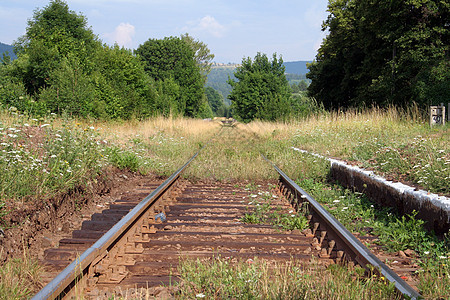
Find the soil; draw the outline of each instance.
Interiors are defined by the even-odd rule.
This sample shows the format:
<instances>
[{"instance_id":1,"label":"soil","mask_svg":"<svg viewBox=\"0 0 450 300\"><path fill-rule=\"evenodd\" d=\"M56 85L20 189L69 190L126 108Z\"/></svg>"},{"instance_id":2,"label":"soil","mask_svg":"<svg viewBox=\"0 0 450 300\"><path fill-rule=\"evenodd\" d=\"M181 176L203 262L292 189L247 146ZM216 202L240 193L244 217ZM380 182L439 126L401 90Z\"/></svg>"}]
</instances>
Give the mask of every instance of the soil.
<instances>
[{"instance_id":1,"label":"soil","mask_svg":"<svg viewBox=\"0 0 450 300\"><path fill-rule=\"evenodd\" d=\"M87 183L84 187L76 188L67 193L45 201L41 200L28 200L23 203L17 203L7 202L7 210L11 212L2 219L4 229L0 233L0 265L9 259L26 257L33 259L42 259L45 249L55 247L60 239L70 236L72 231L81 228L81 223L90 218L93 213L102 211L108 204L142 183L159 177L152 174L145 176L115 168L111 168L104 171L95 181Z\"/></svg>"}]
</instances>

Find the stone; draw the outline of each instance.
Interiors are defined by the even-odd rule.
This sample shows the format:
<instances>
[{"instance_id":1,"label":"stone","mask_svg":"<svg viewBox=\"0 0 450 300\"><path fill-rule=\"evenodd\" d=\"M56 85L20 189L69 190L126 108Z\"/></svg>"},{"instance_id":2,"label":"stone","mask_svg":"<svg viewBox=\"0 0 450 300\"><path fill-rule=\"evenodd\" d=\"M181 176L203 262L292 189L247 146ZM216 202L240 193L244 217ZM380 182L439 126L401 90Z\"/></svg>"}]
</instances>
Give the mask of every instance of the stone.
<instances>
[{"instance_id":1,"label":"stone","mask_svg":"<svg viewBox=\"0 0 450 300\"><path fill-rule=\"evenodd\" d=\"M402 258L406 258L407 257L405 253L405 252L400 250L398 253L398 256Z\"/></svg>"},{"instance_id":2,"label":"stone","mask_svg":"<svg viewBox=\"0 0 450 300\"><path fill-rule=\"evenodd\" d=\"M62 227L62 231L65 232L70 232L71 230L70 226L71 227L69 222L67 222L63 224Z\"/></svg>"},{"instance_id":3,"label":"stone","mask_svg":"<svg viewBox=\"0 0 450 300\"><path fill-rule=\"evenodd\" d=\"M302 232L298 229L295 229L291 231L291 235L292 234L300 235L301 233Z\"/></svg>"},{"instance_id":4,"label":"stone","mask_svg":"<svg viewBox=\"0 0 450 300\"><path fill-rule=\"evenodd\" d=\"M415 251L410 249L407 249L403 252L407 255L405 256L411 257L415 257L416 255Z\"/></svg>"},{"instance_id":5,"label":"stone","mask_svg":"<svg viewBox=\"0 0 450 300\"><path fill-rule=\"evenodd\" d=\"M44 248L49 248L53 247L53 244L51 239L47 237L46 238L45 236L41 238L41 247Z\"/></svg>"},{"instance_id":6,"label":"stone","mask_svg":"<svg viewBox=\"0 0 450 300\"><path fill-rule=\"evenodd\" d=\"M303 230L302 233L306 236L312 236L312 230L308 228L308 229Z\"/></svg>"}]
</instances>

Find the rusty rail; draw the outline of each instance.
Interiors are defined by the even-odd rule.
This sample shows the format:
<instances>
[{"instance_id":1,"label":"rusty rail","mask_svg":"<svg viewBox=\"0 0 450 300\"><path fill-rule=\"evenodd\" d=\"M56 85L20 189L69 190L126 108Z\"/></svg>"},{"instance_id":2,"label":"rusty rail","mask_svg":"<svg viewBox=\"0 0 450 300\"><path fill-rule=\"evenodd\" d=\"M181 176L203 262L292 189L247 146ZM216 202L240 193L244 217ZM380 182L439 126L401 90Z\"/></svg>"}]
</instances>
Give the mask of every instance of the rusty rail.
<instances>
[{"instance_id":1,"label":"rusty rail","mask_svg":"<svg viewBox=\"0 0 450 300\"><path fill-rule=\"evenodd\" d=\"M177 190L177 181L182 173L197 156L201 149L179 169L174 173L162 184L146 197L135 207L96 242L60 273L48 284L31 299L59 299L72 292L73 288L78 284L84 284L89 280L98 280L103 270L102 265L97 265L101 260L106 258L108 260L108 256L115 255L109 259L114 258L121 255L116 248L121 248L129 253L139 253L140 251L134 244L129 242L131 238L145 239L154 231L150 226L155 218L158 208L154 208L157 201L169 193ZM119 268L114 274L108 274L110 282L113 281L122 275L124 271ZM126 240L122 244L118 245L120 240ZM138 221L140 226L135 226ZM114 264L115 260L110 262ZM131 229L135 227L134 231Z\"/></svg>"},{"instance_id":2,"label":"rusty rail","mask_svg":"<svg viewBox=\"0 0 450 300\"><path fill-rule=\"evenodd\" d=\"M307 201L310 210L312 214L313 234L320 231L318 243L323 245L325 239L330 242L322 248L323 253L321 255L326 256L330 256L332 250L340 249L340 251L335 251L337 259L354 261L367 270L369 265L373 267L373 271L377 272L395 285L398 292L412 299L422 299L421 295L416 291L380 260L323 207L313 198L301 188L280 169L262 154L261 154L264 159L273 166L280 176L279 180L281 185L280 187L283 194L285 194L292 204L298 207L301 202Z\"/></svg>"}]
</instances>

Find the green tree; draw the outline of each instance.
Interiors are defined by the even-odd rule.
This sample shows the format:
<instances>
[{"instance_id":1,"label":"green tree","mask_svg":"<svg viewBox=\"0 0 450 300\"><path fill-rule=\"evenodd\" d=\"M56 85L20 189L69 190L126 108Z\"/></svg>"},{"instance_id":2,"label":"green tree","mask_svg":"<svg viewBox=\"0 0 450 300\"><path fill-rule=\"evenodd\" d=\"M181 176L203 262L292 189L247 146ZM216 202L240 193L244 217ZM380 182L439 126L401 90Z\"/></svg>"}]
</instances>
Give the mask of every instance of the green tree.
<instances>
[{"instance_id":1,"label":"green tree","mask_svg":"<svg viewBox=\"0 0 450 300\"><path fill-rule=\"evenodd\" d=\"M198 40L196 40L191 36L187 34L181 35L181 39L190 46L194 53L194 58L201 70L203 76L206 84L207 76L210 72L211 68L211 63L215 56L210 51L206 44Z\"/></svg>"},{"instance_id":2,"label":"green tree","mask_svg":"<svg viewBox=\"0 0 450 300\"><path fill-rule=\"evenodd\" d=\"M203 79L200 68L197 64L195 58L195 54L190 45L178 37L167 37L163 39L150 39L136 49L135 53L140 57L144 64L145 71L153 78L157 81L172 78L179 87L180 91L178 99L178 108L185 116L196 117L203 100L204 92Z\"/></svg>"},{"instance_id":3,"label":"green tree","mask_svg":"<svg viewBox=\"0 0 450 300\"><path fill-rule=\"evenodd\" d=\"M213 112L208 102L207 103L207 99L204 98L200 105L198 114L196 115L200 118L204 119L213 118L214 116Z\"/></svg>"},{"instance_id":4,"label":"green tree","mask_svg":"<svg viewBox=\"0 0 450 300\"><path fill-rule=\"evenodd\" d=\"M156 94L154 81L150 77L145 71L142 62L129 50L117 45L110 47L105 45L96 52L95 60L96 62L95 70L92 77L96 87L95 91L96 99L92 104L92 111L96 109L97 105L104 106L109 117L115 118L128 119L133 116L138 117L145 117L153 114L157 109L155 105Z\"/></svg>"},{"instance_id":5,"label":"green tree","mask_svg":"<svg viewBox=\"0 0 450 300\"><path fill-rule=\"evenodd\" d=\"M22 63L24 69L20 71L25 85L29 93L37 93L40 89L49 85L51 73L60 67L64 58L78 61L83 71L89 72L93 66L90 56L101 44L88 26L86 18L71 11L66 2L59 0L52 0L47 6L34 12L33 18L29 20L25 35L21 37L14 44L16 53L20 56L19 59L25 59L28 63Z\"/></svg>"},{"instance_id":6,"label":"green tree","mask_svg":"<svg viewBox=\"0 0 450 300\"><path fill-rule=\"evenodd\" d=\"M310 70L308 76L312 81L308 89L310 95L320 100L327 107L343 107L375 104L382 106L389 104L407 105L413 102L425 105L442 101L450 97L449 70L449 56L450 24L447 19L450 14L450 5L449 1L431 0L386 1L378 0L336 0L328 2L329 15L322 28L330 32L318 52L315 62L309 65Z\"/></svg>"},{"instance_id":7,"label":"green tree","mask_svg":"<svg viewBox=\"0 0 450 300\"><path fill-rule=\"evenodd\" d=\"M156 89L154 81L145 71L142 62L130 51L116 45L111 47L102 44L88 27L86 19L70 10L65 2L58 0L54 0L46 7L36 10L33 17L28 23L26 34L16 44L18 59L9 64L4 69L7 76L11 78L10 83L21 82L28 92L36 101L30 101L28 97L21 97L23 103L13 103L18 109L32 111L41 114L51 112L72 114L85 117L127 119L134 117L144 117L155 114L158 109L157 100L165 97Z\"/></svg>"},{"instance_id":8,"label":"green tree","mask_svg":"<svg viewBox=\"0 0 450 300\"><path fill-rule=\"evenodd\" d=\"M293 83L292 85L291 83L291 88L293 93L297 93L304 92L306 91L308 87L308 83L304 80L302 80L297 84Z\"/></svg>"},{"instance_id":9,"label":"green tree","mask_svg":"<svg viewBox=\"0 0 450 300\"><path fill-rule=\"evenodd\" d=\"M213 88L211 87L206 87L205 89L205 93L209 104L211 108L213 113L217 116L219 116L218 113L220 111L224 111L224 108L225 104L223 100L223 96Z\"/></svg>"},{"instance_id":10,"label":"green tree","mask_svg":"<svg viewBox=\"0 0 450 300\"><path fill-rule=\"evenodd\" d=\"M270 61L265 54L257 53L253 61L250 57L243 59L241 66L236 69L234 75L237 81L230 79L227 81L233 88L228 98L232 101L232 108L236 116L244 122L249 122L255 119L268 120L273 121L288 118L292 112L290 97L290 87L284 73L285 69L282 58L278 58L275 53Z\"/></svg>"}]
</instances>

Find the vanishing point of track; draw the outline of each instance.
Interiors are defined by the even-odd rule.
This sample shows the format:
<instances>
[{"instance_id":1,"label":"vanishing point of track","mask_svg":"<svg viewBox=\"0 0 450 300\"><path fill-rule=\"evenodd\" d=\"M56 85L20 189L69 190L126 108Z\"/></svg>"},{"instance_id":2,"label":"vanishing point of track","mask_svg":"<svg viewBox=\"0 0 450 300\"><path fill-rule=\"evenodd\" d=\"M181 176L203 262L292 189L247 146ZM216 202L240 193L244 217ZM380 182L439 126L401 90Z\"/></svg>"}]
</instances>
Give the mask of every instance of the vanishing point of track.
<instances>
[{"instance_id":1,"label":"vanishing point of track","mask_svg":"<svg viewBox=\"0 0 450 300\"><path fill-rule=\"evenodd\" d=\"M164 182L150 182L117 200L101 213L92 214L91 220L83 222L81 229L73 232L71 238L61 239L58 248L46 250L44 261L47 271L47 284L33 299L56 299L81 294L86 298L106 297L121 289L167 285L177 280L177 265L181 257L198 258L217 256L248 260L254 257L283 263L293 259L307 263L313 255L324 266L332 263L347 262L359 264L366 269L369 264L388 280L394 283L398 292L413 298L420 298L419 294L373 254L320 205L277 167L273 165L280 177L276 190L271 192L278 195L271 203L287 211L298 208L306 201L310 210L310 229L305 231L282 232L269 225L245 224L240 221L247 210L249 192L235 184L213 183L190 183L181 177L182 173L196 157L198 153Z\"/></svg>"}]
</instances>

